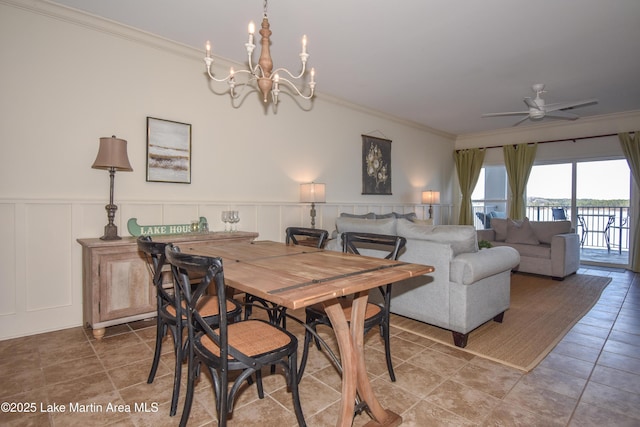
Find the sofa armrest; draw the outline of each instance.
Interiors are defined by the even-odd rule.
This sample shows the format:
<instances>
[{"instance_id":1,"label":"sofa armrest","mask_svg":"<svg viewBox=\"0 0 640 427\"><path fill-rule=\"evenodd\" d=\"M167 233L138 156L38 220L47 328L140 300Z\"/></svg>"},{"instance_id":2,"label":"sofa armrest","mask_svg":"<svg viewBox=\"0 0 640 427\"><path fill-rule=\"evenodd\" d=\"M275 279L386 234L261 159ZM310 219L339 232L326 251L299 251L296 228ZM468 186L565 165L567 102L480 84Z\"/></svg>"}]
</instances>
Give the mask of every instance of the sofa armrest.
<instances>
[{"instance_id":1,"label":"sofa armrest","mask_svg":"<svg viewBox=\"0 0 640 427\"><path fill-rule=\"evenodd\" d=\"M477 238L478 242L482 240L485 240L490 242L495 241L495 231L492 229L483 229L477 231Z\"/></svg>"},{"instance_id":2,"label":"sofa armrest","mask_svg":"<svg viewBox=\"0 0 640 427\"><path fill-rule=\"evenodd\" d=\"M576 233L568 233L553 235L551 242L551 272L553 277L562 278L577 271L579 267L580 259L580 236Z\"/></svg>"},{"instance_id":3,"label":"sofa armrest","mask_svg":"<svg viewBox=\"0 0 640 427\"><path fill-rule=\"evenodd\" d=\"M464 285L469 285L482 279L515 268L520 262L520 256L517 250L507 246L500 246L486 249L475 252L461 254L455 257L451 263L450 270L451 281Z\"/></svg>"}]
</instances>

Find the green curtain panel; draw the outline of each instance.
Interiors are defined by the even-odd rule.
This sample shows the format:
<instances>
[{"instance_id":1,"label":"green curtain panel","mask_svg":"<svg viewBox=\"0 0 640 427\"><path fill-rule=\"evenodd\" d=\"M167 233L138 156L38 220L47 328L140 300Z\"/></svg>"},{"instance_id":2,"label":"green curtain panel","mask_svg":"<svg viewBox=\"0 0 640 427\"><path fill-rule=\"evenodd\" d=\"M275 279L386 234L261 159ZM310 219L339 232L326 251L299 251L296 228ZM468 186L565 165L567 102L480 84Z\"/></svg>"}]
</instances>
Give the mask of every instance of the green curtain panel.
<instances>
[{"instance_id":1,"label":"green curtain panel","mask_svg":"<svg viewBox=\"0 0 640 427\"><path fill-rule=\"evenodd\" d=\"M473 212L471 196L477 183L484 159L485 153L484 149L477 148L473 149L461 150L454 152L454 156L462 198L460 210L459 221L459 225L473 225Z\"/></svg>"},{"instance_id":2,"label":"green curtain panel","mask_svg":"<svg viewBox=\"0 0 640 427\"><path fill-rule=\"evenodd\" d=\"M640 131L635 131L633 137L628 133L622 133L618 135L622 149L627 161L636 185L640 188ZM640 272L640 224L638 212L640 212L640 207L637 203L631 210L634 214L632 218L633 224L633 233L631 249L629 256L631 268L634 272Z\"/></svg>"},{"instance_id":3,"label":"green curtain panel","mask_svg":"<svg viewBox=\"0 0 640 427\"><path fill-rule=\"evenodd\" d=\"M524 195L531 170L536 155L537 147L537 143L531 144L524 143L516 145L505 145L503 149L505 163L511 195L511 201L509 211L509 217L513 219L523 219L526 205Z\"/></svg>"}]
</instances>

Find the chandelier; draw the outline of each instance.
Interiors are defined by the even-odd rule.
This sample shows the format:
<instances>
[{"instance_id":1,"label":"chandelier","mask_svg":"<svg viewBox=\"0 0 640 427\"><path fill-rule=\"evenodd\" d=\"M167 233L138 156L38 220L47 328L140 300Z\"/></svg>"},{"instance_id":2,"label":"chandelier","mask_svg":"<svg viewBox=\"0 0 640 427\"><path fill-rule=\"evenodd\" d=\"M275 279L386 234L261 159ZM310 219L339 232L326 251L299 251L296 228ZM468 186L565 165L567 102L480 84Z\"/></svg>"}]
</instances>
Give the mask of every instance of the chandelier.
<instances>
[{"instance_id":1,"label":"chandelier","mask_svg":"<svg viewBox=\"0 0 640 427\"><path fill-rule=\"evenodd\" d=\"M214 76L211 69L214 60L211 54L212 50L210 42L206 42L206 54L204 60L209 78L216 82L228 82L229 92L232 99L236 99L242 94L236 92L236 86L240 84L243 88L257 84L258 89L261 93L265 104L269 102L269 93L275 111L280 91L280 85L285 84L299 96L307 100L313 98L315 86L315 70L311 67L308 91L298 89L292 80L301 80L305 74L307 61L309 57L307 50L307 39L305 34L302 39L302 50L299 55L302 66L300 73L295 75L285 68L278 68L274 70L270 50L270 40L271 32L267 14L267 0L265 0L263 19L259 33L262 37L260 42L261 46L260 56L257 64L253 64L253 52L255 48L254 40L255 24L251 21L248 27L249 39L245 46L248 58L248 69L236 70L231 66L229 73L225 78L219 79ZM237 83L236 76L241 74L248 74L248 81L244 83Z\"/></svg>"}]
</instances>

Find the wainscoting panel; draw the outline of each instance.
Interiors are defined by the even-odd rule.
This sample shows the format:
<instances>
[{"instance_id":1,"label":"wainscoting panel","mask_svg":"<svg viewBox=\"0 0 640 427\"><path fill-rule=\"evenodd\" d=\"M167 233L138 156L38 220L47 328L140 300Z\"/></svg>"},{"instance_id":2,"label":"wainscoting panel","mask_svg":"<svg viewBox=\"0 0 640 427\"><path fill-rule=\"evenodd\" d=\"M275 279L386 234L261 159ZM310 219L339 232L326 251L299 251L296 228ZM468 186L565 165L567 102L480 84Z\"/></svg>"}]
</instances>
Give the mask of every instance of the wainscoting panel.
<instances>
[{"instance_id":1,"label":"wainscoting panel","mask_svg":"<svg viewBox=\"0 0 640 427\"><path fill-rule=\"evenodd\" d=\"M72 217L70 204L28 204L26 208L26 234L25 273L26 311L30 312L72 306L72 276L71 243L70 238Z\"/></svg>"},{"instance_id":2,"label":"wainscoting panel","mask_svg":"<svg viewBox=\"0 0 640 427\"><path fill-rule=\"evenodd\" d=\"M102 201L64 200L0 200L0 221L5 225L0 231L0 238L3 244L0 250L0 291L4 297L0 299L0 340L82 325L82 250L76 239L103 236L107 215ZM239 230L258 232L261 240L284 241L284 229L289 226L310 226L310 204L293 203L179 202L144 202L115 200L118 207L115 220L120 236L128 236L127 221L134 216L140 225L187 224L201 216L207 217L211 231L221 231L225 228L220 215L223 210L238 210L240 214ZM327 229L331 234L335 229L335 221L341 212L356 214L397 212L402 213L415 212L421 220L428 214L424 205L372 203L360 204L336 203L316 204L316 227ZM450 217L451 208L446 206L433 207L437 225L444 223L441 219Z\"/></svg>"},{"instance_id":3,"label":"wainscoting panel","mask_svg":"<svg viewBox=\"0 0 640 427\"><path fill-rule=\"evenodd\" d=\"M0 223L4 225L0 229L0 241L2 241L2 245L0 245L0 292L2 296L0 299L0 319L4 316L15 314L17 310L16 303L16 235L15 205L10 203L2 203L0 206Z\"/></svg>"},{"instance_id":4,"label":"wainscoting panel","mask_svg":"<svg viewBox=\"0 0 640 427\"><path fill-rule=\"evenodd\" d=\"M258 239L263 240L283 241L283 236L280 235L284 233L282 226L289 220L284 218L283 217L283 206L273 205L261 205L256 211L255 219L256 229L247 231L257 231L259 235ZM288 209L285 209L285 215L292 215ZM241 217L246 214L241 211L240 213ZM243 221L241 218L241 224Z\"/></svg>"}]
</instances>

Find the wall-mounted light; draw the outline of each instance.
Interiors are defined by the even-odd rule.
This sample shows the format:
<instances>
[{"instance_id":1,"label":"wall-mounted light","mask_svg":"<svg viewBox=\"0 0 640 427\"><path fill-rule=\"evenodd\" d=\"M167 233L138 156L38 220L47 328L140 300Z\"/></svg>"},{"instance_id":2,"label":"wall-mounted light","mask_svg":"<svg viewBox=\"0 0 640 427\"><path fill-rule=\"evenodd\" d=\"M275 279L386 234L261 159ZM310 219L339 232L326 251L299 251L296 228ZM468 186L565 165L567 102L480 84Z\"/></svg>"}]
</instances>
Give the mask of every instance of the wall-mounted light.
<instances>
[{"instance_id":1,"label":"wall-mounted light","mask_svg":"<svg viewBox=\"0 0 640 427\"><path fill-rule=\"evenodd\" d=\"M315 228L315 215L316 217L315 203L326 203L325 192L325 183L315 183L314 182L310 183L300 184L300 203L311 203L311 209L310 213L311 219L311 228Z\"/></svg>"},{"instance_id":2,"label":"wall-mounted light","mask_svg":"<svg viewBox=\"0 0 640 427\"><path fill-rule=\"evenodd\" d=\"M428 204L429 206L429 218L432 218L433 209L432 208L433 204L439 204L440 202L440 194L438 191L428 190L423 192L422 193L422 203L424 204Z\"/></svg>"}]
</instances>

